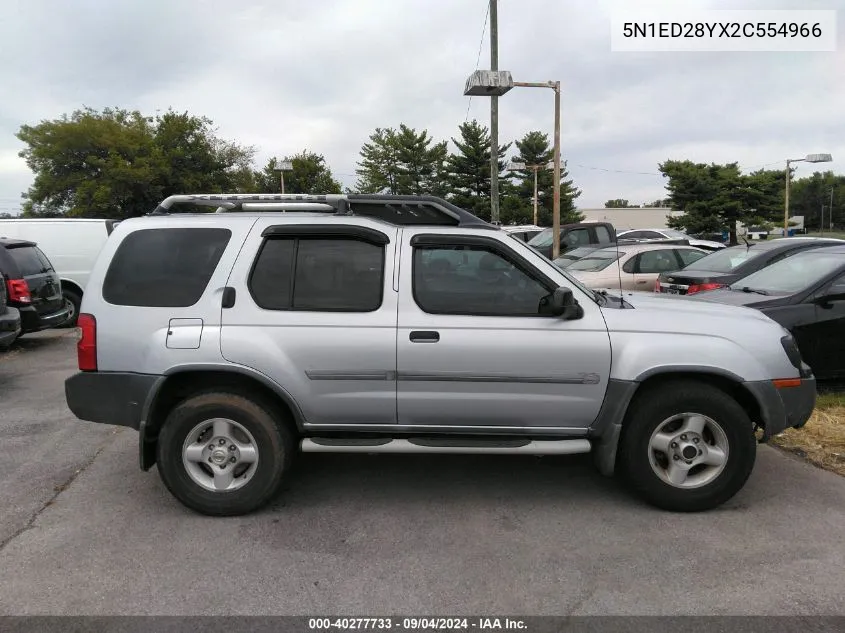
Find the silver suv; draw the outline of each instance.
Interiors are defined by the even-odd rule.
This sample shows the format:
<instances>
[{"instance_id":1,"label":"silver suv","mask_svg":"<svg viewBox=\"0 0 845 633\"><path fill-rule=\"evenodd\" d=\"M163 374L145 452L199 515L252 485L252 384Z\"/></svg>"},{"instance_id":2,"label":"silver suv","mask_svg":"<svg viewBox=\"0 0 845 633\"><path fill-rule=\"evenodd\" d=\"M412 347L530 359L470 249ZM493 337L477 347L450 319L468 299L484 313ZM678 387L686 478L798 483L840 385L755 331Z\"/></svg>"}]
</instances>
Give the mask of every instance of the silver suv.
<instances>
[{"instance_id":1,"label":"silver suv","mask_svg":"<svg viewBox=\"0 0 845 633\"><path fill-rule=\"evenodd\" d=\"M753 468L757 441L805 423L815 405L815 380L788 331L756 310L658 295L620 295L590 290L518 239L437 197L365 195L266 195L174 195L148 216L121 222L100 253L83 300L78 348L79 371L65 382L68 407L82 420L130 427L139 430L141 469L156 465L167 488L186 506L209 515L237 515L258 509L275 495L297 452L564 454L592 452L602 474L617 473L650 503L672 511L703 511L727 501L743 486ZM216 208L216 213L171 213L186 204Z\"/></svg>"}]
</instances>

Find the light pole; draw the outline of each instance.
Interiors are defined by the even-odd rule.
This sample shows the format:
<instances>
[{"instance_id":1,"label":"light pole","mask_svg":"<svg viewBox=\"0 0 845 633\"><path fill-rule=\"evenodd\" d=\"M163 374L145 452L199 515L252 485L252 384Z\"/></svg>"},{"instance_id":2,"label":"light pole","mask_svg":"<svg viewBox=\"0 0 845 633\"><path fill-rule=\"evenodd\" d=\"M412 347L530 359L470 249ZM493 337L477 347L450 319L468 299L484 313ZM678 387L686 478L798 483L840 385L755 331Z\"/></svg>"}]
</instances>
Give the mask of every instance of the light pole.
<instances>
[{"instance_id":1,"label":"light pole","mask_svg":"<svg viewBox=\"0 0 845 633\"><path fill-rule=\"evenodd\" d=\"M292 161L281 161L277 163L277 167L273 170L279 172L280 176L280 188L281 194L285 194L284 173L286 171L292 171L293 169Z\"/></svg>"},{"instance_id":2,"label":"light pole","mask_svg":"<svg viewBox=\"0 0 845 633\"><path fill-rule=\"evenodd\" d=\"M791 172L790 165L797 162L805 162L814 163L831 162L833 157L829 154L808 154L806 157L797 159L786 159L785 201L784 212L784 237L788 237L789 202Z\"/></svg>"},{"instance_id":3,"label":"light pole","mask_svg":"<svg viewBox=\"0 0 845 633\"><path fill-rule=\"evenodd\" d=\"M544 168L549 169L553 169L554 165L553 161L543 164L529 164L514 161L507 165L507 170L514 171L529 170L533 171L534 183L533 210L533 222L535 226L538 226L538 174L539 170Z\"/></svg>"},{"instance_id":4,"label":"light pole","mask_svg":"<svg viewBox=\"0 0 845 633\"><path fill-rule=\"evenodd\" d=\"M555 90L554 137L554 186L553 209L553 259L559 257L560 227L560 81L534 82L514 82L510 71L500 71L480 70L474 72L467 80L464 92L464 96L502 96L514 87L545 88Z\"/></svg>"}]
</instances>

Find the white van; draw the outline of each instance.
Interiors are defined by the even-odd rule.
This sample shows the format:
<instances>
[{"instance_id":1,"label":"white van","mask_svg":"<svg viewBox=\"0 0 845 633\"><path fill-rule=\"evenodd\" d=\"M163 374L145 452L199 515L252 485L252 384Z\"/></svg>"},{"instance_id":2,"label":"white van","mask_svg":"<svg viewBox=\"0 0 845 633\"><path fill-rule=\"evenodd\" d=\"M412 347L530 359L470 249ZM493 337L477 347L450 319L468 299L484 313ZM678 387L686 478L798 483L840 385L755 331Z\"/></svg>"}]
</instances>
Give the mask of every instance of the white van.
<instances>
[{"instance_id":1,"label":"white van","mask_svg":"<svg viewBox=\"0 0 845 633\"><path fill-rule=\"evenodd\" d=\"M85 287L99 252L119 220L71 218L14 218L12 219L0 219L0 237L25 239L37 243L39 248L45 253L59 276L66 303L72 315L64 325L69 327L75 325Z\"/></svg>"}]
</instances>

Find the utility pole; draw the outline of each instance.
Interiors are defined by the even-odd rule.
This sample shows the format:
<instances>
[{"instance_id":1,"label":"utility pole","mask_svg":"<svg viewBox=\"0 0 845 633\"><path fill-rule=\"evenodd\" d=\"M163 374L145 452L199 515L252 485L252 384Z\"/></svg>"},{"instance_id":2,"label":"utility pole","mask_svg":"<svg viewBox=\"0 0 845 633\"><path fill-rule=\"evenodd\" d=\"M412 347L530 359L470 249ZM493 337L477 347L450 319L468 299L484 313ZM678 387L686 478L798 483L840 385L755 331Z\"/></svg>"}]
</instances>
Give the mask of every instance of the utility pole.
<instances>
[{"instance_id":1,"label":"utility pole","mask_svg":"<svg viewBox=\"0 0 845 633\"><path fill-rule=\"evenodd\" d=\"M555 96L554 131L554 173L553 206L553 260L559 256L560 242L560 177L561 179L560 151L560 81L556 81L553 85Z\"/></svg>"},{"instance_id":2,"label":"utility pole","mask_svg":"<svg viewBox=\"0 0 845 633\"><path fill-rule=\"evenodd\" d=\"M830 225L830 231L833 232L833 201L834 189L831 185L830 192L830 204L828 209L829 213L830 221L829 219Z\"/></svg>"},{"instance_id":3,"label":"utility pole","mask_svg":"<svg viewBox=\"0 0 845 633\"><path fill-rule=\"evenodd\" d=\"M491 182L491 222L496 223L500 222L499 204L498 161L498 96L491 96L491 162L490 166ZM489 0L490 26L491 70L498 71L498 34L497 11L497 0Z\"/></svg>"}]
</instances>

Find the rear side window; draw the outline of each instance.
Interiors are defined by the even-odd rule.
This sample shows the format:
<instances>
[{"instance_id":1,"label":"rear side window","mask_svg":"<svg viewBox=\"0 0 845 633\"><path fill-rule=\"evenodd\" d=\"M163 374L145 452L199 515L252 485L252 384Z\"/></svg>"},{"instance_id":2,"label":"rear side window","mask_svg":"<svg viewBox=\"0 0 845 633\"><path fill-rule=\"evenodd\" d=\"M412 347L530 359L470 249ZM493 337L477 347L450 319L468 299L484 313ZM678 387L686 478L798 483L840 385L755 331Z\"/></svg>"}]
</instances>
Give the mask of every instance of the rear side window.
<instances>
[{"instance_id":1,"label":"rear side window","mask_svg":"<svg viewBox=\"0 0 845 633\"><path fill-rule=\"evenodd\" d=\"M375 311L381 306L384 281L384 246L345 237L341 238L272 238L265 241L255 263L250 279L250 291L257 305L263 309L274 310L365 312Z\"/></svg>"},{"instance_id":2,"label":"rear side window","mask_svg":"<svg viewBox=\"0 0 845 633\"><path fill-rule=\"evenodd\" d=\"M216 228L168 228L139 230L126 237L117 249L106 274L103 286L103 298L109 303L117 305L148 307L188 307L197 303L205 290L231 237L231 230Z\"/></svg>"},{"instance_id":3,"label":"rear side window","mask_svg":"<svg viewBox=\"0 0 845 633\"><path fill-rule=\"evenodd\" d=\"M20 246L20 247L6 248L20 272L23 277L53 272L53 268L47 257L39 248L31 246Z\"/></svg>"}]
</instances>

